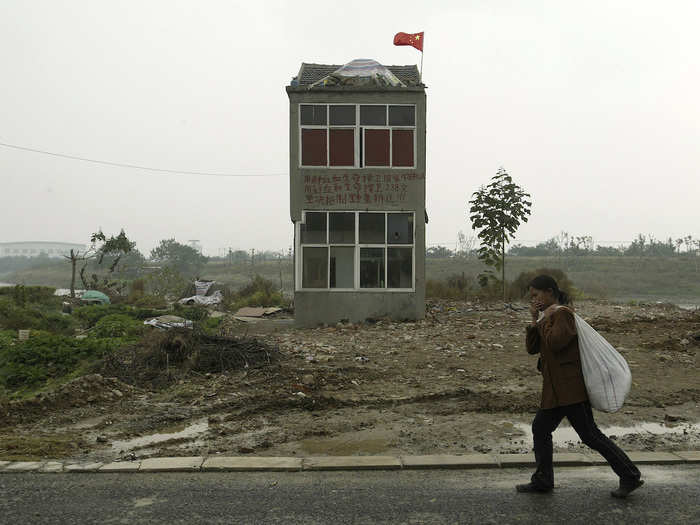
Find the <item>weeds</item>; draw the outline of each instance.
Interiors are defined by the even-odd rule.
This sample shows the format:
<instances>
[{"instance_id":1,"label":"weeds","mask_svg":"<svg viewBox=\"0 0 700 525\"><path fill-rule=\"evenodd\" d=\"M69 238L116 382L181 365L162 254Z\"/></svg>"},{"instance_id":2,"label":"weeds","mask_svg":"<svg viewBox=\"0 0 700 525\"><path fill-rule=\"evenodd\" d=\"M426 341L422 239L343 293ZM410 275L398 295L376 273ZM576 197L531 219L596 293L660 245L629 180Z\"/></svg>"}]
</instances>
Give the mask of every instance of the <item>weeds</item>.
<instances>
[{"instance_id":1,"label":"weeds","mask_svg":"<svg viewBox=\"0 0 700 525\"><path fill-rule=\"evenodd\" d=\"M289 301L284 298L282 291L278 289L273 281L267 279L257 274L251 281L251 282L236 292L231 292L225 289L223 305L226 309L234 312L240 308L248 306L257 306L262 307L288 305Z\"/></svg>"},{"instance_id":2,"label":"weeds","mask_svg":"<svg viewBox=\"0 0 700 525\"><path fill-rule=\"evenodd\" d=\"M112 314L103 317L95 324L91 335L97 338L136 338L143 334L145 328L142 322L134 319L133 317L123 314Z\"/></svg>"},{"instance_id":3,"label":"weeds","mask_svg":"<svg viewBox=\"0 0 700 525\"><path fill-rule=\"evenodd\" d=\"M11 390L18 389L22 387L32 387L49 379L56 379L71 373L85 360L92 360L101 357L124 343L120 338L107 339L95 338L78 339L44 332L36 332L26 341L7 340L4 336L0 342L0 385Z\"/></svg>"}]
</instances>

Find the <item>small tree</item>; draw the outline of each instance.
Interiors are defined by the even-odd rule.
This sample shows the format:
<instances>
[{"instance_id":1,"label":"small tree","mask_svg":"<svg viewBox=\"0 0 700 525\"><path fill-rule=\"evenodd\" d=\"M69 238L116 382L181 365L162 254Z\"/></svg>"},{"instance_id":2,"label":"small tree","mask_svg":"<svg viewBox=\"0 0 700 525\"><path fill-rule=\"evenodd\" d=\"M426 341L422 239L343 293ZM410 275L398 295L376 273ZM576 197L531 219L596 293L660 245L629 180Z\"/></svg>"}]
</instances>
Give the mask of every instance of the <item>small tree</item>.
<instances>
[{"instance_id":1,"label":"small tree","mask_svg":"<svg viewBox=\"0 0 700 525\"><path fill-rule=\"evenodd\" d=\"M506 298L505 261L507 243L512 240L521 222L527 222L531 206L530 195L517 185L505 169L500 168L487 186L483 186L471 196L469 214L473 229L478 230L477 236L480 240L479 257L486 265L501 271L501 279L504 302ZM479 283L485 287L490 279L498 280L490 269L479 275Z\"/></svg>"},{"instance_id":2,"label":"small tree","mask_svg":"<svg viewBox=\"0 0 700 525\"><path fill-rule=\"evenodd\" d=\"M71 278L70 293L71 297L75 298L75 286L77 263L83 260L83 265L79 272L84 287L88 289L101 287L107 289L114 287L116 283L112 282L110 278L117 268L122 257L134 251L135 242L130 241L122 228L119 235L107 238L101 230L92 234L90 247L85 250L71 250L69 255L63 256L71 262ZM100 278L97 273L93 273L90 280L86 277L87 263L96 258L98 266L105 262L105 256L109 259L110 264L106 276L102 277L102 283L99 282ZM103 245L97 246L98 240Z\"/></svg>"},{"instance_id":3,"label":"small tree","mask_svg":"<svg viewBox=\"0 0 700 525\"><path fill-rule=\"evenodd\" d=\"M162 240L158 246L151 251L150 257L153 262L157 262L170 267L187 276L196 276L208 260L208 258L204 256L198 251L190 246L184 245L172 238Z\"/></svg>"},{"instance_id":4,"label":"small tree","mask_svg":"<svg viewBox=\"0 0 700 525\"><path fill-rule=\"evenodd\" d=\"M63 257L69 260L71 264L71 276L70 295L71 299L75 297L75 288L76 270L78 261L85 260L88 255L88 251L78 251L71 249L69 255L64 255Z\"/></svg>"},{"instance_id":5,"label":"small tree","mask_svg":"<svg viewBox=\"0 0 700 525\"><path fill-rule=\"evenodd\" d=\"M85 262L80 271L80 277L86 289L99 289L118 294L123 291L126 284L113 280L114 275L117 270L122 259L134 251L135 242L130 241L122 228L118 235L108 237L100 230L91 235L91 248L85 258ZM96 259L94 268L89 280L86 274L87 264L90 259ZM103 266L103 262L106 267L106 273L98 274ZM103 243L98 247L97 242Z\"/></svg>"}]
</instances>

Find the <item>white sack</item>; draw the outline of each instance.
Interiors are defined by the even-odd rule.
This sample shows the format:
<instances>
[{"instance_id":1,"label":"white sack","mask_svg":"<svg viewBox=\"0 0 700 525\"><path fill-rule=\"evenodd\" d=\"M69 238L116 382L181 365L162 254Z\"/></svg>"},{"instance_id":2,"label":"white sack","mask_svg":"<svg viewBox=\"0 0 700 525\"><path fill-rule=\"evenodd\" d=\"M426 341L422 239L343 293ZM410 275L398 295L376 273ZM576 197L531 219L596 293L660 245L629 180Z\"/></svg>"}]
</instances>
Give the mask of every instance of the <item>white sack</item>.
<instances>
[{"instance_id":1,"label":"white sack","mask_svg":"<svg viewBox=\"0 0 700 525\"><path fill-rule=\"evenodd\" d=\"M631 372L626 361L614 348L609 342L577 314L574 314L576 324L583 375L589 399L592 407L605 412L614 412L619 410L622 406L631 386Z\"/></svg>"}]
</instances>

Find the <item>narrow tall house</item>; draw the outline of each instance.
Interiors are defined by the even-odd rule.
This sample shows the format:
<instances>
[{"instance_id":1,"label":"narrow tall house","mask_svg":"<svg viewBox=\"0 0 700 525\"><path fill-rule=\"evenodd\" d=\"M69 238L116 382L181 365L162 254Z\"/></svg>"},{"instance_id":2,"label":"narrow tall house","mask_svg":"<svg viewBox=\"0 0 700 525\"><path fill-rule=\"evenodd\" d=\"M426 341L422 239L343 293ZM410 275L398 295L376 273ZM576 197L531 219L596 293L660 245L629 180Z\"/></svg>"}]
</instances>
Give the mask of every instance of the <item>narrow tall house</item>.
<instances>
[{"instance_id":1,"label":"narrow tall house","mask_svg":"<svg viewBox=\"0 0 700 525\"><path fill-rule=\"evenodd\" d=\"M369 318L388 317L400 320L422 319L425 313L425 184L426 104L425 89L416 66L384 66L372 60L355 60L343 66L302 63L299 73L286 88L290 103L290 209L295 235L295 314L298 327L343 321L358 322Z\"/></svg>"}]
</instances>

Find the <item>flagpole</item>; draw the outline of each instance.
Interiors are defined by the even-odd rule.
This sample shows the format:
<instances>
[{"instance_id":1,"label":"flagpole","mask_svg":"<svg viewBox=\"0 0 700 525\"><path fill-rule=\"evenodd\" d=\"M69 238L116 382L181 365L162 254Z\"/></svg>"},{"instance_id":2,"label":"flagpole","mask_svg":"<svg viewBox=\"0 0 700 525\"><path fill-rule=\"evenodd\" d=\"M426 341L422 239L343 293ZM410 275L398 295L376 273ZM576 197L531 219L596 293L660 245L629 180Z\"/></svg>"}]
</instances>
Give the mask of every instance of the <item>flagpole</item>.
<instances>
[{"instance_id":1,"label":"flagpole","mask_svg":"<svg viewBox=\"0 0 700 525\"><path fill-rule=\"evenodd\" d=\"M422 74L424 50L424 45L425 39L424 32L423 34L421 54L421 60L419 76L419 83L422 84Z\"/></svg>"},{"instance_id":2,"label":"flagpole","mask_svg":"<svg viewBox=\"0 0 700 525\"><path fill-rule=\"evenodd\" d=\"M419 84L422 83L422 77L423 59L423 51L421 51L421 59L419 77Z\"/></svg>"}]
</instances>

